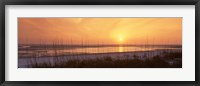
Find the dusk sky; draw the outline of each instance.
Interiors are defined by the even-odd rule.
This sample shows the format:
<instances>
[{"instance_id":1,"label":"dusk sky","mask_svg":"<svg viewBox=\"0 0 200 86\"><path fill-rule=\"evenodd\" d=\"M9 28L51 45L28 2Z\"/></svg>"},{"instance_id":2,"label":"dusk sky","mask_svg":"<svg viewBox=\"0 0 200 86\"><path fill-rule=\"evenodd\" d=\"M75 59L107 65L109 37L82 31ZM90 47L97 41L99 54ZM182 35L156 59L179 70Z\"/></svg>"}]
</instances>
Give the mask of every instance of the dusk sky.
<instances>
[{"instance_id":1,"label":"dusk sky","mask_svg":"<svg viewBox=\"0 0 200 86\"><path fill-rule=\"evenodd\" d=\"M34 44L44 43L47 44L51 44L55 41L61 41L64 43L69 44L80 44L83 42L87 42L87 44L96 44L100 43L107 44L182 44L182 18L18 18L18 38L19 44L27 44L25 43Z\"/></svg>"}]
</instances>

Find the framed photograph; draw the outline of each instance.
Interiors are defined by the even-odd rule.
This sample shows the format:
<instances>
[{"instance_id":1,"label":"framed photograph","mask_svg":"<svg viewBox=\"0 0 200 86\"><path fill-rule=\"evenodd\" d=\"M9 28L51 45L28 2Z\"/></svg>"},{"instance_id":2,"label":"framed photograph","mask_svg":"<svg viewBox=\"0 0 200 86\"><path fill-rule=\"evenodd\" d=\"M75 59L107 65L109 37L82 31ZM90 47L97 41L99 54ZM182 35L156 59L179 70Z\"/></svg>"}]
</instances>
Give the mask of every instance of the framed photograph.
<instances>
[{"instance_id":1,"label":"framed photograph","mask_svg":"<svg viewBox=\"0 0 200 86\"><path fill-rule=\"evenodd\" d=\"M1 54L0 64L1 80L1 86L42 85L53 85L57 86L62 85L114 85L118 86L131 85L141 86L145 85L188 86L199 86L199 38L200 4L199 0L135 0L131 1L127 0L52 0L47 1L45 0L36 1L32 0L28 1L22 0L11 0L7 1L1 1L1 28Z\"/></svg>"}]
</instances>

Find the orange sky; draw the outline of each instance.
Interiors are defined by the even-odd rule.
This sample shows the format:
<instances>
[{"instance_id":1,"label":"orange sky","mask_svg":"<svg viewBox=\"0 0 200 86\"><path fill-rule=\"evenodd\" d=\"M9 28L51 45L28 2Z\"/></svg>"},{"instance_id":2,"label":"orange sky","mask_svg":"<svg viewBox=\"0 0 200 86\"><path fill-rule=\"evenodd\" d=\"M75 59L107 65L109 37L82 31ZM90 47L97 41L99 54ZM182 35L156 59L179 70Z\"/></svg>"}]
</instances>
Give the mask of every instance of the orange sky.
<instances>
[{"instance_id":1,"label":"orange sky","mask_svg":"<svg viewBox=\"0 0 200 86\"><path fill-rule=\"evenodd\" d=\"M107 44L182 44L182 18L18 18L18 38L19 44L27 44L25 43L33 44L46 43L51 44L56 41L54 40L61 41L66 44L70 43L71 44L80 44L84 42L88 44L96 44L100 43Z\"/></svg>"}]
</instances>

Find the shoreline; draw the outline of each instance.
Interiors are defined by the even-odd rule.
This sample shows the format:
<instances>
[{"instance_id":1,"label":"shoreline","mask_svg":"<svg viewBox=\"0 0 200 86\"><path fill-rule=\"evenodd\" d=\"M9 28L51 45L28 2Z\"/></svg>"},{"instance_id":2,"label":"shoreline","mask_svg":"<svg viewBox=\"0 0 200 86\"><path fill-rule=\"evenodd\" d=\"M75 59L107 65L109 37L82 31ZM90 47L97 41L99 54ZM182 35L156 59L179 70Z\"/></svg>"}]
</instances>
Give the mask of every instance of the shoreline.
<instances>
[{"instance_id":1,"label":"shoreline","mask_svg":"<svg viewBox=\"0 0 200 86\"><path fill-rule=\"evenodd\" d=\"M18 61L18 68L23 68L28 66L29 64L30 66L30 62L34 62L37 61L38 63L49 62L53 64L53 63L58 62L60 61L57 59L66 60L77 60L77 59L79 60L94 59L100 58L111 57L114 59L134 59L133 55L134 56L136 56L140 58L138 59L144 60L148 58L150 58L157 55L162 56L161 54L164 52L182 52L182 49L173 50L169 50L163 49L165 50L159 50L147 51L143 51L127 52L123 52L105 53L89 54L73 55L62 56L52 57L44 57L28 58L29 57L21 58L19 56Z\"/></svg>"},{"instance_id":2,"label":"shoreline","mask_svg":"<svg viewBox=\"0 0 200 86\"><path fill-rule=\"evenodd\" d=\"M87 53L81 52L83 53L75 54L71 53L71 55L70 54L66 55L58 55L58 57L71 56L82 55L95 55L108 54L120 54L133 53L141 53L154 52L166 52L173 51L178 52L182 52L182 49L158 49L154 50L150 50L140 51L135 51L121 52L114 52L100 53ZM52 57L52 58L56 56L42 56L40 57L36 57L39 58L47 58ZM22 59L20 58L37 58L35 57L24 57L26 56L22 57L19 57L19 54L18 57L18 58Z\"/></svg>"}]
</instances>

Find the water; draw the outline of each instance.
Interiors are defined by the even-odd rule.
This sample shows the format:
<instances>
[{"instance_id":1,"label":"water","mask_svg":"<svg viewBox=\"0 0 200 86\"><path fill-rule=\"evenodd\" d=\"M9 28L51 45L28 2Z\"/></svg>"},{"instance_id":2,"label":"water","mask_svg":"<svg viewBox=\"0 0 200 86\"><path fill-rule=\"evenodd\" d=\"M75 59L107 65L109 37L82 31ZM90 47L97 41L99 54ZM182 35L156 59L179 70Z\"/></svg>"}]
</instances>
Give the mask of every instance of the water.
<instances>
[{"instance_id":1,"label":"water","mask_svg":"<svg viewBox=\"0 0 200 86\"><path fill-rule=\"evenodd\" d=\"M108 53L112 53L119 52L117 53L127 52L144 51L162 50L165 49L165 50L170 49L180 49L183 47L180 45L83 45L85 46L81 45L19 45L18 48L18 56L21 57L39 57L58 56L71 55L88 54Z\"/></svg>"}]
</instances>

